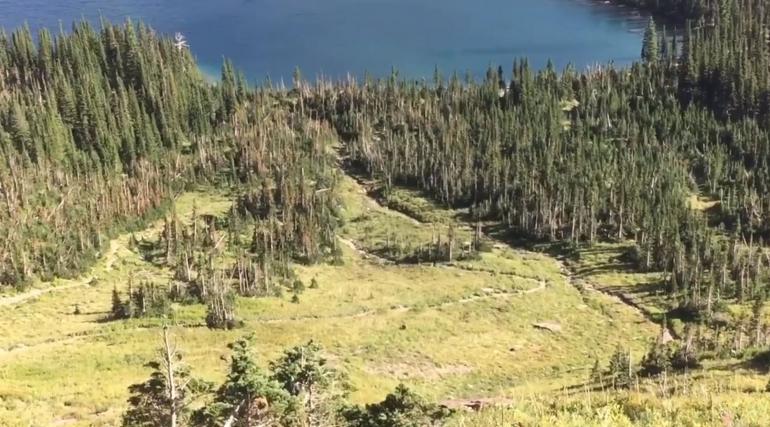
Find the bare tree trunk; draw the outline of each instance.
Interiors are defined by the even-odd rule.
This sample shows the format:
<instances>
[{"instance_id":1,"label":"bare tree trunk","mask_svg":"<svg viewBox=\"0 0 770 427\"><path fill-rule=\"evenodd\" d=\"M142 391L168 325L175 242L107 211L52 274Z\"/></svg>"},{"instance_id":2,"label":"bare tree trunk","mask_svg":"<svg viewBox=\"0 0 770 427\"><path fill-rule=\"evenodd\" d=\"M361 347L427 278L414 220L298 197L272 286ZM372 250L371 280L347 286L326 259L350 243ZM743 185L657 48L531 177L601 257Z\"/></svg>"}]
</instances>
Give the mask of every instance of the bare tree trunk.
<instances>
[{"instance_id":1,"label":"bare tree trunk","mask_svg":"<svg viewBox=\"0 0 770 427\"><path fill-rule=\"evenodd\" d=\"M712 314L712 303L713 301L714 279L712 275L712 280L709 282L707 296L707 315L709 318Z\"/></svg>"},{"instance_id":2,"label":"bare tree trunk","mask_svg":"<svg viewBox=\"0 0 770 427\"><path fill-rule=\"evenodd\" d=\"M176 353L176 349L170 342L168 332L168 328L164 326L163 333L163 359L166 370L167 382L167 391L170 402L170 427L177 427L178 410L177 405L178 397L174 374L174 361Z\"/></svg>"},{"instance_id":3,"label":"bare tree trunk","mask_svg":"<svg viewBox=\"0 0 770 427\"><path fill-rule=\"evenodd\" d=\"M235 422L237 419L236 414L238 413L244 402L241 402L240 404L236 406L231 414L223 425L223 427L232 427Z\"/></svg>"}]
</instances>

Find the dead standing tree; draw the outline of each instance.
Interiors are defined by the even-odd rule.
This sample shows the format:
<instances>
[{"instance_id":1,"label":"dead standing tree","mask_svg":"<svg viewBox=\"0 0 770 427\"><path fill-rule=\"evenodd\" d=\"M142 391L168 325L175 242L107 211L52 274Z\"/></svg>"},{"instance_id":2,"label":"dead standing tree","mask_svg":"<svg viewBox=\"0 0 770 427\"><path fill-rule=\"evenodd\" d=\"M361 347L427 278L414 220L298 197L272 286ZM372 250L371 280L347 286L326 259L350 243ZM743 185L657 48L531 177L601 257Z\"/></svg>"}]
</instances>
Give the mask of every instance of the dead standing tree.
<instances>
[{"instance_id":1,"label":"dead standing tree","mask_svg":"<svg viewBox=\"0 0 770 427\"><path fill-rule=\"evenodd\" d=\"M150 425L176 427L185 424L190 404L195 396L205 389L204 384L191 378L188 370L181 360L181 356L175 343L171 340L168 327L164 327L161 337L161 345L158 359L148 364L153 370L149 379L142 383L131 385L129 389L131 396L128 401L131 408L123 416L123 426L145 426Z\"/></svg>"}]
</instances>

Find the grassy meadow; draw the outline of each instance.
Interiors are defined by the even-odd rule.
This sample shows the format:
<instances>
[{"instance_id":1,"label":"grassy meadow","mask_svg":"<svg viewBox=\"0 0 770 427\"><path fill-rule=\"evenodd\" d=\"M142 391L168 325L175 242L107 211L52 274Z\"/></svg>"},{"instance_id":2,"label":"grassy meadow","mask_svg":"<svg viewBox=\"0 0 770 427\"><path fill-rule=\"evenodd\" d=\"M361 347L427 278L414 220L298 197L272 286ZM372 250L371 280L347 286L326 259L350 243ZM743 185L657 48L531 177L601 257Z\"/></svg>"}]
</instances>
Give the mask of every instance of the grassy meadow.
<instances>
[{"instance_id":1,"label":"grassy meadow","mask_svg":"<svg viewBox=\"0 0 770 427\"><path fill-rule=\"evenodd\" d=\"M39 284L0 301L0 426L116 425L124 408L129 385L145 379L149 371L143 366L155 357L161 325L169 324L194 375L214 382L223 379L228 353L227 344L242 335L254 332L260 359L266 363L287 347L312 340L322 343L332 363L347 373L354 388L349 400L360 403L378 401L401 381L431 400L450 403L477 399L509 403L509 407L458 414L451 422L459 426L506 425L625 425L631 407L643 408L640 402L657 401L639 411L653 411L645 425L654 425L691 404L687 394L662 404L654 384L637 386L635 393L619 398L616 394L594 390L586 382L594 360L606 361L618 345L628 348L634 359L640 359L659 331L659 326L621 300L575 281L639 288L656 277L628 274L610 263L614 248L601 246L583 254L574 278L566 273L560 261L545 254L515 249L487 237L489 249L478 256L450 263L395 263L387 257L386 245L398 242L405 247L429 244L450 226L459 240L470 240L473 233L458 213L434 205L407 189L396 194L399 206L418 206L423 215L416 219L379 204L353 179L344 175L341 183L343 224L339 237L344 241L342 265L295 266L299 279L308 284L315 278L320 287L303 292L297 305L288 296L237 300L237 315L246 325L234 331L207 330L203 305L175 306L170 318L107 321L113 287L124 292L130 277L167 284L173 273L144 260L132 246L130 233L116 238L91 272L78 279ZM224 215L232 203L228 194L205 189L180 195L174 208L183 222L195 209L199 214ZM725 405L752 407L750 403L722 394L699 413L709 420ZM156 240L164 224L160 221L132 236L139 240ZM744 395L745 387L761 388L760 379L745 375L730 393ZM712 387L723 382L713 378L697 382ZM559 327L553 331L533 326L545 322ZM666 425L706 425L695 422Z\"/></svg>"}]
</instances>

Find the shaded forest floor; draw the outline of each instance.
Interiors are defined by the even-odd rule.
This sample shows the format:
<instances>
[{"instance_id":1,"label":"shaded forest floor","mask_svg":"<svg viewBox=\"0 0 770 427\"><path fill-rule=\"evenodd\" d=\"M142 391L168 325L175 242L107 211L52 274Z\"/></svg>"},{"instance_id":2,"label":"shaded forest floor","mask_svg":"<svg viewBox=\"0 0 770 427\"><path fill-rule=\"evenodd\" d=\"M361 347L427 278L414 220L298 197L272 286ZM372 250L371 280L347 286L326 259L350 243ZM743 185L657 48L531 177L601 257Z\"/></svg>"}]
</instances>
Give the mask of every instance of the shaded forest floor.
<instances>
[{"instance_id":1,"label":"shaded forest floor","mask_svg":"<svg viewBox=\"0 0 770 427\"><path fill-rule=\"evenodd\" d=\"M452 233L462 246L473 238L473 228L463 220L463 213L439 207L412 190L400 189L389 197L398 211L382 205L368 194L375 189L344 175L341 184L344 224L339 233L343 246L343 265L295 266L305 284L316 278L320 288L304 291L298 304L290 303L290 296L237 300L237 315L246 325L235 331L216 331L205 328L205 306L175 306L170 319L137 319L107 322L113 287L125 293L129 278L168 283L173 272L146 261L130 246L131 234L117 237L93 270L79 279L40 284L23 293L0 297L0 425L114 425L124 408L128 385L144 379L149 373L143 365L154 358L161 326L165 323L179 325L176 334L193 373L208 380L221 380L226 366L227 344L243 334L255 332L260 359L273 359L284 348L312 339L324 344L332 362L348 373L355 389L351 397L356 403L379 400L401 381L430 399L451 403L482 399L528 402L537 415L536 396L572 396L582 402L590 393L585 383L595 359L606 362L618 344L629 349L638 360L660 330L643 312L597 289L608 284L640 286L641 277L628 277L597 257L588 271L574 265L575 277L554 256L518 249L484 235L487 248L476 257L448 262L403 262L402 255ZM174 209L184 222L196 207L197 213L223 216L231 204L231 196L216 190L202 189L179 196ZM460 425L490 425L488 417L522 416L504 411L459 417ZM134 236L138 239L157 240L163 224L160 220ZM759 387L761 379L746 375L733 388ZM596 284L592 287L575 285L576 278ZM594 256L613 252L599 247Z\"/></svg>"}]
</instances>

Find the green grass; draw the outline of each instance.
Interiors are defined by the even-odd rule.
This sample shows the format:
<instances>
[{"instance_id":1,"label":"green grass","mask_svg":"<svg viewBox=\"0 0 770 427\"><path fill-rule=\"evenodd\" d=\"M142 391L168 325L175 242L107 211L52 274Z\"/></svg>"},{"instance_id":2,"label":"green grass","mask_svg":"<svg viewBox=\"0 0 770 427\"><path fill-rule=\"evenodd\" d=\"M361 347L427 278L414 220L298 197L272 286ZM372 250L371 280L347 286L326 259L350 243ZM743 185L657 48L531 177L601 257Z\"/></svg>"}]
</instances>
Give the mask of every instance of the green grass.
<instances>
[{"instance_id":1,"label":"green grass","mask_svg":"<svg viewBox=\"0 0 770 427\"><path fill-rule=\"evenodd\" d=\"M575 273L576 278L606 292L622 294L632 300L644 310L657 317L668 311L670 307L670 302L666 297L662 274L658 272L640 272L624 260L626 254L633 246L632 242L618 244L612 243L598 243L592 246L578 249L576 261L572 261L570 266Z\"/></svg>"},{"instance_id":2,"label":"green grass","mask_svg":"<svg viewBox=\"0 0 770 427\"><path fill-rule=\"evenodd\" d=\"M267 363L287 347L313 339L323 344L331 361L349 374L354 390L350 399L355 402L376 402L402 381L431 400L490 397L506 397L518 402L533 400L534 404L503 411L501 418L529 413L534 426L549 418L548 399L577 399L559 397L572 387L582 390L595 357L606 362L617 344L630 348L637 362L659 330L656 325L618 300L596 292L582 292L563 276L559 262L546 255L513 249L498 242L476 259L440 264L381 264L348 247L343 247L343 265L295 266L296 274L307 286L314 277L320 286L300 294L300 304L290 303L288 294L281 298L238 299L237 314L245 323L243 330L213 331L201 326L206 312L202 305L176 306L168 319L136 319L114 322L101 322L109 310L112 287L124 290L130 276L166 282L171 272L145 261L128 246L129 234L113 240L111 249L85 278L96 277L95 284L48 293L17 305L0 308L0 425L114 425L124 408L128 385L145 379L149 372L143 365L154 357L162 324L182 324L174 332L194 375L217 382L223 378L228 353L226 344L247 333L255 333L260 361ZM468 237L473 232L443 208L422 203L417 193L409 193L409 202L429 209L441 218L441 223L420 222L372 202L357 183L346 176L341 184L346 223L340 235L362 249L375 249L389 233L414 244L431 241L435 227L454 227ZM231 206L227 195L212 191L185 194L176 202L176 213L185 221L195 205L197 212L221 215ZM495 412L457 418L458 425L494 425ZM136 237L156 240L163 221L158 221ZM557 322L563 329L556 333L533 328L535 322ZM585 262L599 263L609 255L586 254ZM61 281L60 285L73 285L78 281ZM76 304L82 314L73 314Z\"/></svg>"},{"instance_id":3,"label":"green grass","mask_svg":"<svg viewBox=\"0 0 770 427\"><path fill-rule=\"evenodd\" d=\"M457 247L455 252L460 255L463 244L472 240L472 232L468 227L454 222L439 222L423 223L398 211L381 206L373 199L366 196L366 191L350 177L344 176L340 185L344 209L342 210L344 225L341 230L342 237L355 241L359 248L382 257L397 261L407 258L419 248L429 247L439 241L447 242L453 232Z\"/></svg>"},{"instance_id":4,"label":"green grass","mask_svg":"<svg viewBox=\"0 0 770 427\"><path fill-rule=\"evenodd\" d=\"M385 202L389 208L403 213L424 223L451 224L457 222L458 212L444 207L428 199L420 191L397 187L383 193Z\"/></svg>"},{"instance_id":5,"label":"green grass","mask_svg":"<svg viewBox=\"0 0 770 427\"><path fill-rule=\"evenodd\" d=\"M508 426L512 425L525 427L536 426L571 427L639 426L648 427L723 427L727 426L762 427L767 425L768 404L761 394L748 394L743 391L722 390L716 393L713 389L700 387L675 396L660 397L648 392L594 393L582 393L578 396L550 400L539 397L517 401L512 406L503 408L490 408L477 413L459 415L450 423L450 427Z\"/></svg>"}]
</instances>

